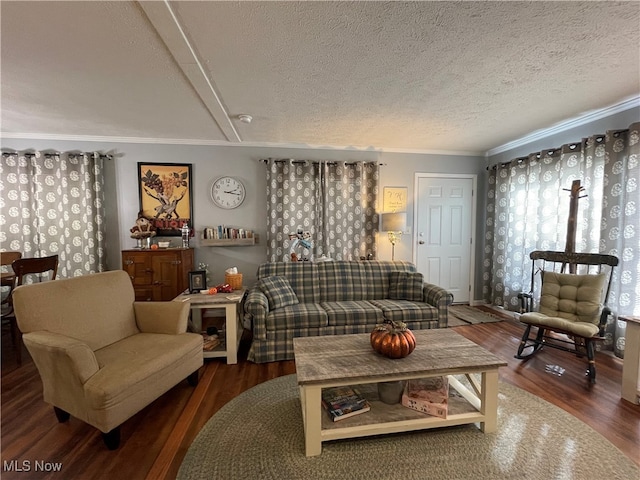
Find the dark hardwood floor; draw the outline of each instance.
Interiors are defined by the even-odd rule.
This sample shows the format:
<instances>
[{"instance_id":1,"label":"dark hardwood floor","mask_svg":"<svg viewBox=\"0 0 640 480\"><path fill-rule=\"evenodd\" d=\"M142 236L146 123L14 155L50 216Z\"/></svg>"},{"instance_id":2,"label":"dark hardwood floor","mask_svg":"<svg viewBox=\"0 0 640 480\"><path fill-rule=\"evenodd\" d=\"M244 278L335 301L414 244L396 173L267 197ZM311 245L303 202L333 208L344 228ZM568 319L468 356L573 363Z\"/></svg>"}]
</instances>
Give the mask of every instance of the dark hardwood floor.
<instances>
[{"instance_id":1,"label":"dark hardwood floor","mask_svg":"<svg viewBox=\"0 0 640 480\"><path fill-rule=\"evenodd\" d=\"M207 420L227 402L252 386L282 375L296 373L293 361L257 365L246 361L247 338L242 344L239 364L227 365L222 360L207 360L202 370L200 383L194 390L185 380L122 425L121 447L115 451L106 450L98 431L74 418L63 424L58 423L51 407L43 403L40 379L27 351L23 351L23 365L18 368L8 332L2 331L1 418L1 475L2 480L47 478L54 479L174 479L188 447ZM556 405L582 420L614 444L634 462L640 466L640 407L620 399L622 361L603 352L597 355L597 384L590 386L585 376L586 362L573 355L546 348L535 357L525 362L513 358L523 328L517 321L506 320L502 322L469 326L453 327L457 332L488 349L508 362L508 366L500 369L500 380L520 387ZM558 365L566 370L561 376L545 372L545 365ZM37 468L59 469L59 471L36 471Z\"/></svg>"}]
</instances>

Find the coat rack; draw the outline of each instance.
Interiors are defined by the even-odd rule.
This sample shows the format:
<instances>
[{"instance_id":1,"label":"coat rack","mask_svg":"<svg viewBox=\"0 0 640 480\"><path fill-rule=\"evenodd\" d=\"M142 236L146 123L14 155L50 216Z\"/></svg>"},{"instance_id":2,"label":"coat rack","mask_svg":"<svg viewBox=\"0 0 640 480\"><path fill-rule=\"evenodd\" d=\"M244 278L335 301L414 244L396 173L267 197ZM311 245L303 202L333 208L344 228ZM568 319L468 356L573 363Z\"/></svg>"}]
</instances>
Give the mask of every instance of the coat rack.
<instances>
[{"instance_id":1,"label":"coat rack","mask_svg":"<svg viewBox=\"0 0 640 480\"><path fill-rule=\"evenodd\" d=\"M565 253L575 253L575 248L577 228L578 203L580 199L587 197L587 195L579 195L584 191L584 187L581 186L581 180L574 180L570 189L562 189L570 192L570 205L567 230ZM576 273L576 264L570 264L569 267L570 273ZM565 267L565 264L562 265L562 271Z\"/></svg>"}]
</instances>

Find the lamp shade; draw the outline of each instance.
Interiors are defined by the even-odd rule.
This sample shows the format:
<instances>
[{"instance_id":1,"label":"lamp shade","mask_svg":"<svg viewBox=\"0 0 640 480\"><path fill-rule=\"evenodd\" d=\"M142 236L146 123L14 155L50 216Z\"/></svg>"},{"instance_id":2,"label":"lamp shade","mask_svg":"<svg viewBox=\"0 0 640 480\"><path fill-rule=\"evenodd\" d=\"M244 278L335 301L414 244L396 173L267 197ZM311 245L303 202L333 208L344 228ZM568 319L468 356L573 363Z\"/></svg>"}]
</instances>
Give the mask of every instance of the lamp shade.
<instances>
[{"instance_id":1,"label":"lamp shade","mask_svg":"<svg viewBox=\"0 0 640 480\"><path fill-rule=\"evenodd\" d=\"M395 213L381 213L381 226L380 230L388 232L400 232L404 230L406 225L406 213L404 212L399 213L393 212Z\"/></svg>"}]
</instances>

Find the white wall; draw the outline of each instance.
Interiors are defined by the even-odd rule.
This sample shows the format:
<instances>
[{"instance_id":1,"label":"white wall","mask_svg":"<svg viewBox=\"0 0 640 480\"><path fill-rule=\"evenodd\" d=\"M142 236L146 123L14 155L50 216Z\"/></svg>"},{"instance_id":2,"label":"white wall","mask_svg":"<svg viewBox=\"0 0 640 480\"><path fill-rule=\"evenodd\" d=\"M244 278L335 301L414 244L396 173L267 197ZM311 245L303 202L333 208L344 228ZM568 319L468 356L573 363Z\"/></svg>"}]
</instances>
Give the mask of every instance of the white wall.
<instances>
[{"instance_id":1,"label":"white wall","mask_svg":"<svg viewBox=\"0 0 640 480\"><path fill-rule=\"evenodd\" d=\"M260 244L252 247L199 247L196 239L196 265L200 262L208 263L214 283L224 280L224 269L236 265L242 273L246 284L253 283L258 265L266 260L266 188L265 165L258 161L263 158L290 158L315 160L374 161L382 163L380 178L380 195L384 186L406 186L408 190L408 205L407 218L410 223L413 217L413 189L415 173L477 173L480 186L486 176L484 157L451 156L328 149L310 149L169 145L39 140L22 140L2 139L2 148L18 150L38 149L97 151L114 154L116 158L108 163L106 188L108 224L107 252L109 269L119 269L121 264L120 250L135 246L135 241L129 237L129 230L134 224L139 208L137 180L137 162L162 163L192 163L194 202L194 223L196 230L220 224L235 225L256 231L260 236ZM215 206L209 197L209 189L213 180L222 175L231 175L243 180L248 191L244 204L233 210L224 210ZM412 236L405 235L396 247L395 259L412 261ZM379 259L391 259L391 246L384 235L379 243ZM480 187L479 198L479 211L485 200ZM480 250L476 253L478 262L482 257Z\"/></svg>"},{"instance_id":2,"label":"white wall","mask_svg":"<svg viewBox=\"0 0 640 480\"><path fill-rule=\"evenodd\" d=\"M313 149L265 148L234 146L200 146L35 140L2 139L2 148L17 150L38 149L97 151L114 154L116 158L106 165L107 184L105 189L107 208L107 264L109 269L119 269L121 265L120 250L133 247L136 242L129 237L129 230L134 224L139 208L137 181L137 162L189 163L193 165L194 187L194 220L196 229L221 224L235 225L252 229L260 234L261 242L257 246L228 248L214 247L199 247L196 240L196 262L208 262L214 282L222 282L225 268L236 265L243 274L246 284L253 283L258 265L266 260L266 208L264 200L266 195L265 166L258 160L264 158L289 158L315 160L376 161L384 164L380 174L380 199L383 186L406 186L408 190L407 218L410 223L413 218L413 190L415 173L478 174L476 246L475 251L476 274L474 299L481 299L483 245L486 202L487 165L508 161L541 149L553 147L611 129L623 129L640 119L640 109L634 108L594 122L537 140L490 157L456 156L335 149ZM239 208L232 210L219 209L211 201L208 193L212 181L220 175L230 175L242 178L247 188L247 197ZM403 235L396 247L396 259L412 261L413 256L413 236ZM391 247L385 235L378 241L378 259L391 259Z\"/></svg>"}]
</instances>

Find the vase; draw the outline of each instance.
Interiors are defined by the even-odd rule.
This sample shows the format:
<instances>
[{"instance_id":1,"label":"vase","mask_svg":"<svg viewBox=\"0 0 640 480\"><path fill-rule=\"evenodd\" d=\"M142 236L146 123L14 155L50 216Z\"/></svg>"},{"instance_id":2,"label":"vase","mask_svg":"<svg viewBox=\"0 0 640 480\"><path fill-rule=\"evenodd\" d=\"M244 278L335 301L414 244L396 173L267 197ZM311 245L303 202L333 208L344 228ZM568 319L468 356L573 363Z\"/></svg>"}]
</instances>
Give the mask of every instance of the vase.
<instances>
[{"instance_id":1,"label":"vase","mask_svg":"<svg viewBox=\"0 0 640 480\"><path fill-rule=\"evenodd\" d=\"M378 394L379 398L383 403L390 404L398 404L401 400L405 385L405 381L399 381L380 382L377 384L378 390Z\"/></svg>"}]
</instances>

